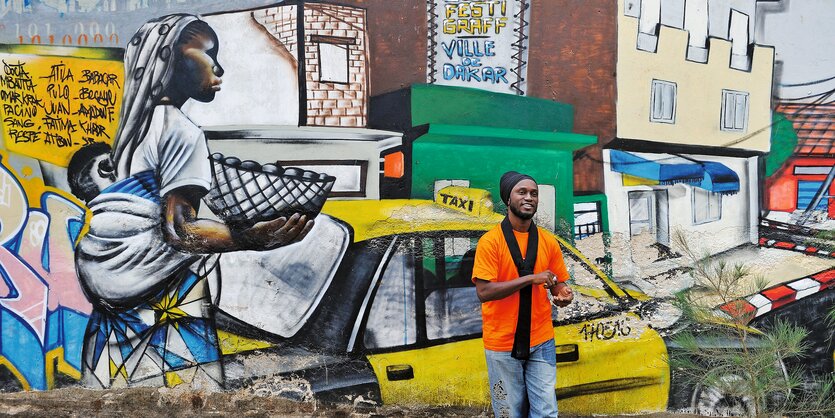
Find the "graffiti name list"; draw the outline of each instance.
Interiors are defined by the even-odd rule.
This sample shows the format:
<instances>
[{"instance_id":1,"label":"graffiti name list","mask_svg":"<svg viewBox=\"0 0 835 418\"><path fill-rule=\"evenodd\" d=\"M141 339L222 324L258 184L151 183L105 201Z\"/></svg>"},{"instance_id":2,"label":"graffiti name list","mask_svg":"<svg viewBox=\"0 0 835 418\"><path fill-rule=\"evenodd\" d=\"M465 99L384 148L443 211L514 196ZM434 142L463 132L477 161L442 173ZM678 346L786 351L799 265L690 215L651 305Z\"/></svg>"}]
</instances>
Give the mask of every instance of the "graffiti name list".
<instances>
[{"instance_id":1,"label":"graffiti name list","mask_svg":"<svg viewBox=\"0 0 835 418\"><path fill-rule=\"evenodd\" d=\"M74 151L86 144L97 142L111 142L115 132L122 81L120 74L99 68L99 63L93 60L48 58L42 57L4 56L2 60L2 77L0 81L0 106L2 110L2 121L8 147L17 152L61 165L65 165Z\"/></svg>"},{"instance_id":2,"label":"graffiti name list","mask_svg":"<svg viewBox=\"0 0 835 418\"><path fill-rule=\"evenodd\" d=\"M34 119L38 116L38 110L42 105L42 101L35 92L35 84L30 73L26 70L24 62L10 63L3 61L3 74L0 80L0 100L2 104L4 118L3 123L8 129L8 135L15 143L22 142L32 142L38 140L39 133L35 127Z\"/></svg>"},{"instance_id":3,"label":"graffiti name list","mask_svg":"<svg viewBox=\"0 0 835 418\"><path fill-rule=\"evenodd\" d=\"M440 84L472 87L501 92L523 94L516 83L520 77L511 70L517 68L522 55L518 53L521 47L519 33L523 28L519 20L524 18L524 11L520 0L500 0L484 1L462 0L430 0L434 5L434 17L436 25L430 33L430 44L434 46L434 56L430 58L430 81Z\"/></svg>"}]
</instances>

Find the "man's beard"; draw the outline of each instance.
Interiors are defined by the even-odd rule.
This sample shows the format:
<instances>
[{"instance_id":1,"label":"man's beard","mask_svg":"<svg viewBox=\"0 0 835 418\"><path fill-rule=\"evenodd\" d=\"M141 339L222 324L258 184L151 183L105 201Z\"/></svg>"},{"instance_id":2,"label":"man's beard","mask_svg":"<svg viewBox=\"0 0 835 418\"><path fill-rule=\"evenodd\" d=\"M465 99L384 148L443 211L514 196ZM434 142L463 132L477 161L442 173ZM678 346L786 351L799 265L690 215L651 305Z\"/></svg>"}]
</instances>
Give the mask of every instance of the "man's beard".
<instances>
[{"instance_id":1,"label":"man's beard","mask_svg":"<svg viewBox=\"0 0 835 418\"><path fill-rule=\"evenodd\" d=\"M519 210L515 206L511 205L512 206L508 206L509 210L516 216L523 220L527 220L532 219L535 213L535 211L532 213L524 213Z\"/></svg>"}]
</instances>

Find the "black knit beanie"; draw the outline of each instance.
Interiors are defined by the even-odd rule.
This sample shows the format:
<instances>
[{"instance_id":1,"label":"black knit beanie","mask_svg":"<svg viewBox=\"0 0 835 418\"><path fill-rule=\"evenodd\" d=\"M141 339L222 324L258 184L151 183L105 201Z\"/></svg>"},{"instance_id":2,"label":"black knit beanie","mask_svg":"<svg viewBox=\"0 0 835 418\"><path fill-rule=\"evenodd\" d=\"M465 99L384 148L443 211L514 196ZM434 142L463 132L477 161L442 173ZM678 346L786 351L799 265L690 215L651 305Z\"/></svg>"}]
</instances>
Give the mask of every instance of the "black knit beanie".
<instances>
[{"instance_id":1,"label":"black knit beanie","mask_svg":"<svg viewBox=\"0 0 835 418\"><path fill-rule=\"evenodd\" d=\"M514 186L523 180L527 179L536 182L531 176L513 171L509 171L502 175L499 188L500 192L500 196L503 202L507 204L510 194Z\"/></svg>"}]
</instances>

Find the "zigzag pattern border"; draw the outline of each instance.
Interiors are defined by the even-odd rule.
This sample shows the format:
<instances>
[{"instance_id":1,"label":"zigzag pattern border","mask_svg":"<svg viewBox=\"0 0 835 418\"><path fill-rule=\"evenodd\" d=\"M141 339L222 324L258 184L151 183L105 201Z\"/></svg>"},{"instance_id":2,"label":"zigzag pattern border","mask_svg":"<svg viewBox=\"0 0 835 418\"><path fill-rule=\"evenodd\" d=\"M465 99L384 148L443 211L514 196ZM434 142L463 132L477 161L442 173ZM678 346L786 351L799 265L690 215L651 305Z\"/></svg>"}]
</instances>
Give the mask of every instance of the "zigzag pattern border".
<instances>
[{"instance_id":1,"label":"zigzag pattern border","mask_svg":"<svg viewBox=\"0 0 835 418\"><path fill-rule=\"evenodd\" d=\"M435 55L437 44L436 36L438 27L437 18L440 16L437 14L435 0L427 0L428 45L427 54L427 82L433 85L436 81L437 68L436 70L437 61Z\"/></svg>"},{"instance_id":2,"label":"zigzag pattern border","mask_svg":"<svg viewBox=\"0 0 835 418\"><path fill-rule=\"evenodd\" d=\"M527 42L530 37L526 34L529 23L525 18L526 13L530 6L527 0L519 0L519 11L514 16L518 21L520 25L512 30L517 34L517 40L511 44L511 48L517 50L511 55L511 59L516 62L516 66L509 70L516 75L516 80L509 87L515 91L517 95L525 95L525 91L521 88L521 84L527 80L523 75L523 71L527 63L524 59L524 54L528 48Z\"/></svg>"}]
</instances>

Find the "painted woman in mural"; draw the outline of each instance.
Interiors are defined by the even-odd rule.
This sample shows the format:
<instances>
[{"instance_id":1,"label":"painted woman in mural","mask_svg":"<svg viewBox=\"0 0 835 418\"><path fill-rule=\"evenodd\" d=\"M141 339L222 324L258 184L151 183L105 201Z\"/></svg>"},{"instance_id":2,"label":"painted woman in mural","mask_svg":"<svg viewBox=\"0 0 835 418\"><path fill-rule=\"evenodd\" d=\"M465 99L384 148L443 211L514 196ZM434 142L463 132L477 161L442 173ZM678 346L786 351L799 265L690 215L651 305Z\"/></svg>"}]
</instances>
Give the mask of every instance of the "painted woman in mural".
<instances>
[{"instance_id":1,"label":"painted woman in mural","mask_svg":"<svg viewBox=\"0 0 835 418\"><path fill-rule=\"evenodd\" d=\"M183 381L214 388L222 384L222 369L205 268L208 254L244 250L268 250L302 240L314 223L299 214L257 223L248 229L233 229L223 223L196 217L200 202L211 186L212 175L207 142L203 132L179 110L188 99L210 103L220 89L223 70L217 60L218 38L208 24L195 16L180 14L158 18L143 25L126 47L124 96L119 129L110 158L98 158L86 166L94 176L116 180L96 196L97 188L87 197L92 215L88 232L78 245L76 263L83 288L95 307L86 331L83 359L83 382L92 388L131 385L171 386Z\"/></svg>"}]
</instances>

